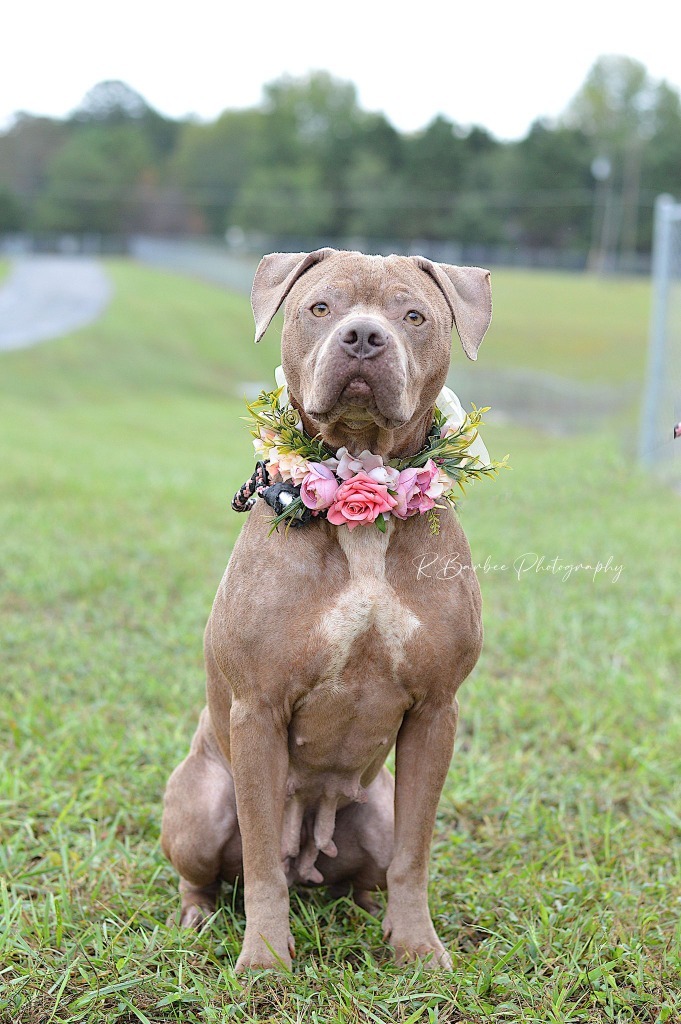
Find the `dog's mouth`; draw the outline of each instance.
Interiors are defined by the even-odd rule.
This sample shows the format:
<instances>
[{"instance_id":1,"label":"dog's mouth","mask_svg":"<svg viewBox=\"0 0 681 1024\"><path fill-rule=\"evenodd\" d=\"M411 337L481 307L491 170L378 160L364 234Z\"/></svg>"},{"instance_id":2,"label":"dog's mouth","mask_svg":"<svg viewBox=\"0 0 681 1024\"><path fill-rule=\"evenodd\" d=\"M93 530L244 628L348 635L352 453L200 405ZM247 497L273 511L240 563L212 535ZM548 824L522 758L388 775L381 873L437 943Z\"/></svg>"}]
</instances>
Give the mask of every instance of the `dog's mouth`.
<instances>
[{"instance_id":1,"label":"dog's mouth","mask_svg":"<svg viewBox=\"0 0 681 1024\"><path fill-rule=\"evenodd\" d=\"M342 424L351 430L361 430L366 428L368 424L373 423L392 429L401 425L403 421L385 415L381 410L371 385L363 376L354 376L342 387L332 405L324 410L316 410L312 414L319 422L328 424L335 422Z\"/></svg>"},{"instance_id":2,"label":"dog's mouth","mask_svg":"<svg viewBox=\"0 0 681 1024\"><path fill-rule=\"evenodd\" d=\"M364 377L356 376L349 381L342 390L339 396L338 402L359 408L366 408L375 407L376 403L373 390Z\"/></svg>"},{"instance_id":3,"label":"dog's mouth","mask_svg":"<svg viewBox=\"0 0 681 1024\"><path fill-rule=\"evenodd\" d=\"M341 391L335 408L340 412L338 420L350 429L364 429L368 423L376 422L377 418L381 418L373 391L370 385L363 377L357 376L350 380Z\"/></svg>"}]
</instances>

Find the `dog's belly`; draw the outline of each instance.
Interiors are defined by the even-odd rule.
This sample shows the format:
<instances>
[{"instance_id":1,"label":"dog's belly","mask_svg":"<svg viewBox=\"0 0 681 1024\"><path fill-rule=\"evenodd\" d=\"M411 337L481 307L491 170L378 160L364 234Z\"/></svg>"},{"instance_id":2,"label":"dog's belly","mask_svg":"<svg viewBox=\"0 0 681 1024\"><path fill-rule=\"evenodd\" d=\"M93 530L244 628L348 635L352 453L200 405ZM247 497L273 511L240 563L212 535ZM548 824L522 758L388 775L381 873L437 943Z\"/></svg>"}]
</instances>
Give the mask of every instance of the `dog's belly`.
<instances>
[{"instance_id":1,"label":"dog's belly","mask_svg":"<svg viewBox=\"0 0 681 1024\"><path fill-rule=\"evenodd\" d=\"M320 851L334 857L333 833L337 808L365 798L365 790L375 778L394 743L404 714L412 702L407 647L422 627L418 618L399 598L384 576L386 539L365 534L353 541L342 534L350 568L350 581L320 617L310 633L309 646L322 670L294 707L289 729L289 771L282 848L292 878L316 883L322 880L313 863ZM367 561L367 553L380 556Z\"/></svg>"}]
</instances>

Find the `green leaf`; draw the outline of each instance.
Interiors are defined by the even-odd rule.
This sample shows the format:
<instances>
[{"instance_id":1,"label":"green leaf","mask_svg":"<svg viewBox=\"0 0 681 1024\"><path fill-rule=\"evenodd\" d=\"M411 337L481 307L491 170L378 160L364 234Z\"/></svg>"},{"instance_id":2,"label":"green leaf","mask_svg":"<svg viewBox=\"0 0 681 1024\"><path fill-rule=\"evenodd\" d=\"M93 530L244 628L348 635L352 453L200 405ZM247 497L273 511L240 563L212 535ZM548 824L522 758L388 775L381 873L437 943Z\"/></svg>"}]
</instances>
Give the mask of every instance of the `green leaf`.
<instances>
[{"instance_id":1,"label":"green leaf","mask_svg":"<svg viewBox=\"0 0 681 1024\"><path fill-rule=\"evenodd\" d=\"M379 513L375 520L375 524L382 533L386 533L387 525L383 513Z\"/></svg>"}]
</instances>

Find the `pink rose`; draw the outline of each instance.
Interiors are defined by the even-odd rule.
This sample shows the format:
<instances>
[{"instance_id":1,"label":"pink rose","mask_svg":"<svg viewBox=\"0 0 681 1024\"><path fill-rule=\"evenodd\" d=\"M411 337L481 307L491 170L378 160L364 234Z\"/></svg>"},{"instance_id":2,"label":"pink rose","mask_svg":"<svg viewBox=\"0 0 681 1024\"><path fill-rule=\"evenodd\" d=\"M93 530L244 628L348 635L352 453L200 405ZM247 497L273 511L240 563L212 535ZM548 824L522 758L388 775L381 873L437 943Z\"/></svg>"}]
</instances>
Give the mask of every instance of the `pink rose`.
<instances>
[{"instance_id":1,"label":"pink rose","mask_svg":"<svg viewBox=\"0 0 681 1024\"><path fill-rule=\"evenodd\" d=\"M432 459L429 459L423 468L418 471L417 480L419 488L424 494L431 498L436 498L442 495L444 487L440 477L440 468L434 463Z\"/></svg>"},{"instance_id":2,"label":"pink rose","mask_svg":"<svg viewBox=\"0 0 681 1024\"><path fill-rule=\"evenodd\" d=\"M335 525L347 525L351 531L355 526L374 523L379 514L388 513L397 504L396 499L391 496L385 486L372 479L366 472L361 472L339 485L334 500L328 511L328 521Z\"/></svg>"},{"instance_id":3,"label":"pink rose","mask_svg":"<svg viewBox=\"0 0 681 1024\"><path fill-rule=\"evenodd\" d=\"M458 434L461 428L462 422L456 423L450 420L448 420L441 429L440 434L440 438L446 438L454 434ZM473 438L475 431L470 431L462 435L464 437L468 440Z\"/></svg>"},{"instance_id":4,"label":"pink rose","mask_svg":"<svg viewBox=\"0 0 681 1024\"><path fill-rule=\"evenodd\" d=\"M309 471L301 483L300 496L304 505L313 510L320 510L328 508L332 503L339 488L338 483L331 468L322 463L316 463L308 463Z\"/></svg>"},{"instance_id":5,"label":"pink rose","mask_svg":"<svg viewBox=\"0 0 681 1024\"><path fill-rule=\"evenodd\" d=\"M433 508L435 504L434 498L417 488L416 492L408 503L408 515L417 513L423 514Z\"/></svg>"},{"instance_id":6,"label":"pink rose","mask_svg":"<svg viewBox=\"0 0 681 1024\"><path fill-rule=\"evenodd\" d=\"M430 458L423 468L409 468L400 472L396 490L397 503L393 513L399 518L404 519L416 513L423 514L434 507L436 498L441 496L446 488L441 476L441 471Z\"/></svg>"},{"instance_id":7,"label":"pink rose","mask_svg":"<svg viewBox=\"0 0 681 1024\"><path fill-rule=\"evenodd\" d=\"M415 513L410 504L416 494L420 494L417 481L418 470L413 467L400 471L396 489L396 505L392 513L401 519L405 519L410 515Z\"/></svg>"}]
</instances>

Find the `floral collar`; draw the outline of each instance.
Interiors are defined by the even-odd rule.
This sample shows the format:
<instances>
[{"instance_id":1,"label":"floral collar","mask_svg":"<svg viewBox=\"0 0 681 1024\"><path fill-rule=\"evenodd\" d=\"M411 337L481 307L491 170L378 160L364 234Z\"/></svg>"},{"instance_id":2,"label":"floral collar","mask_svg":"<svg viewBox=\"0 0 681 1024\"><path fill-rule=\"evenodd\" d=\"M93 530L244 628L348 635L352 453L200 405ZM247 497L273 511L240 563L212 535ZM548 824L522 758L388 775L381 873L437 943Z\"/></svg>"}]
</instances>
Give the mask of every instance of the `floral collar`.
<instances>
[{"instance_id":1,"label":"floral collar","mask_svg":"<svg viewBox=\"0 0 681 1024\"><path fill-rule=\"evenodd\" d=\"M424 448L413 457L387 460L366 450L354 456L344 447L333 452L319 437L311 438L304 430L298 411L290 404L283 369L279 366L275 373L277 388L271 392L262 391L255 401L247 404L258 463L250 479L237 491L231 507L238 512L250 510L259 494L275 510L272 525L300 526L320 517L337 526L346 526L350 530L372 524L385 533L388 516L405 519L426 513L432 533L439 532L437 509L456 507L455 490L484 476L493 476L507 464L508 455L500 462L491 461L478 430L488 406L465 414L457 396L446 386L440 391L434 411L433 423Z\"/></svg>"}]
</instances>

